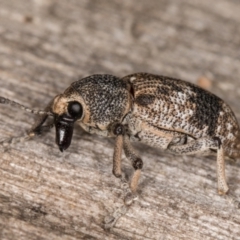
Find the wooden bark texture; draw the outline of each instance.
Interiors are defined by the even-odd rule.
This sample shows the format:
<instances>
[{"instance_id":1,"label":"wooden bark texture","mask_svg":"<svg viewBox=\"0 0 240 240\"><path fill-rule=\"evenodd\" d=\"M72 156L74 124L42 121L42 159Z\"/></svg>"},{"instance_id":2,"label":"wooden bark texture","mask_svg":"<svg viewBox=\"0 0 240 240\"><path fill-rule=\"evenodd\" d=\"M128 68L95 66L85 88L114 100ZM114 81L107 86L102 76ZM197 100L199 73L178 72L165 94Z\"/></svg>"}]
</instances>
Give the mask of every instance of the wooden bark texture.
<instances>
[{"instance_id":1,"label":"wooden bark texture","mask_svg":"<svg viewBox=\"0 0 240 240\"><path fill-rule=\"evenodd\" d=\"M212 2L205 0L161 0L135 1L47 0L0 0L0 96L4 96L36 109L43 109L53 97L66 89L71 83L79 78L96 73L109 73L120 77L137 72L147 72L184 79L196 84L201 83L229 103L240 121L240 2L236 0L219 0ZM76 127L71 147L62 154L56 146L54 129L46 135L27 142L12 145L6 150L1 149L0 156L0 240L45 239L202 239L217 239L221 240L240 239L240 212L226 198L217 195L216 162L214 158L176 156L136 143L136 147L145 161L138 191L138 198L124 216L120 218L112 231L104 231L103 226L104 217L110 214L122 204L120 184L112 174L113 140L85 133L80 128ZM13 107L0 105L0 140L15 136L21 136L31 127L36 117ZM240 199L240 162L232 163L227 162L226 173L231 192ZM123 171L130 177L132 170L131 165L123 155Z\"/></svg>"}]
</instances>

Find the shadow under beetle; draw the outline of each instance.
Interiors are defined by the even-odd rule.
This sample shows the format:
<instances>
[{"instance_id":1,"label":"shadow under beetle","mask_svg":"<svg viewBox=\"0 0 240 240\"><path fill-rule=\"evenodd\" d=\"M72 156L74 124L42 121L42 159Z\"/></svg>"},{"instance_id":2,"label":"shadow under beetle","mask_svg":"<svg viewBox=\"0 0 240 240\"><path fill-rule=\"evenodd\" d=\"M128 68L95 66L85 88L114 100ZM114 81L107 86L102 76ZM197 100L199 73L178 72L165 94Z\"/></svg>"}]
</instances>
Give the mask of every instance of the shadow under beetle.
<instances>
[{"instance_id":1,"label":"shadow under beetle","mask_svg":"<svg viewBox=\"0 0 240 240\"><path fill-rule=\"evenodd\" d=\"M28 138L40 133L51 126L44 125L47 118L51 116L56 129L56 143L61 151L65 150L70 146L75 122L79 124L86 132L99 134L103 136L116 138L113 159L113 174L118 178L122 177L121 166L122 149L127 157L131 162L134 170L129 186L131 194L125 197L126 204L131 204L133 195L136 191L143 163L141 158L135 151L131 144L132 141L139 141L152 146L178 154L204 154L217 153L217 168L218 194L225 194L229 191L225 176L225 156L234 159L240 156L240 131L235 115L227 104L217 96L190 83L172 78L144 73L137 73L121 78L110 75L93 75L74 82L61 94L57 95L43 111L32 110L6 98L0 97L0 103L13 105L32 113L41 115L29 133ZM2 146L6 145L8 141L3 141Z\"/></svg>"}]
</instances>

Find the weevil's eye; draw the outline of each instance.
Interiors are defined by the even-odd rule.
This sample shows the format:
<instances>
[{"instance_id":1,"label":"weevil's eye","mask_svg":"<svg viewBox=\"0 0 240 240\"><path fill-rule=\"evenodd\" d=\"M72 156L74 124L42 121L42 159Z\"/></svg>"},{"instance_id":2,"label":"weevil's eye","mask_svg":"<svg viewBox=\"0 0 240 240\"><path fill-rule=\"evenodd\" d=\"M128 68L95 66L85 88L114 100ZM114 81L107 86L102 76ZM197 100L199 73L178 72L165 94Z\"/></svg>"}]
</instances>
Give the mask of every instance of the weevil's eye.
<instances>
[{"instance_id":1,"label":"weevil's eye","mask_svg":"<svg viewBox=\"0 0 240 240\"><path fill-rule=\"evenodd\" d=\"M71 101L73 102L69 102L68 105L68 112L71 117L76 120L76 119L80 119L82 117L83 111L82 105L80 103L76 101Z\"/></svg>"}]
</instances>

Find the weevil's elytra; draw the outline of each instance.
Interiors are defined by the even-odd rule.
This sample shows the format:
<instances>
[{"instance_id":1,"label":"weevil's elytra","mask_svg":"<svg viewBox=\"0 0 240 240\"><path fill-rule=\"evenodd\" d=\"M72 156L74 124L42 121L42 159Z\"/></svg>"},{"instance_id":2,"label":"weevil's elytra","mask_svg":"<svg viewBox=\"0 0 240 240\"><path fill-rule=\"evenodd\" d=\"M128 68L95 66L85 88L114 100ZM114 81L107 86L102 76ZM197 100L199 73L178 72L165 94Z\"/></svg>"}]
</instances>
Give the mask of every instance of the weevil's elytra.
<instances>
[{"instance_id":1,"label":"weevil's elytra","mask_svg":"<svg viewBox=\"0 0 240 240\"><path fill-rule=\"evenodd\" d=\"M32 128L29 137L42 132L43 129L47 129L50 127L43 124L49 116L53 116L53 123L56 129L56 143L61 151L65 150L70 146L75 122L79 124L85 131L98 134L103 136L116 138L113 159L113 174L117 177L122 177L121 166L122 149L131 162L134 170L129 186L132 193L136 191L143 163L142 159L132 146L131 141L140 141L146 144L177 154L195 154L216 153L217 161L218 194L225 194L229 191L225 176L225 157L236 158L240 157L240 131L236 117L228 105L217 96L190 83L172 78L144 73L137 73L120 78L110 75L93 75L76 81L61 94L57 95L43 111L32 110L10 100L0 97L0 103L17 106L29 112L42 115ZM127 204L131 202L128 197Z\"/></svg>"},{"instance_id":2,"label":"weevil's elytra","mask_svg":"<svg viewBox=\"0 0 240 240\"><path fill-rule=\"evenodd\" d=\"M201 137L208 136L213 137L218 134L221 140L226 146L228 141L234 141L239 135L239 130L237 121L231 109L219 98L211 93L204 90L190 83L170 78L148 74L137 74L138 78L131 83L134 84L135 99L137 99L150 91L153 96L158 100L154 102L154 106L149 106L149 109L136 106L136 115L139 119L143 119L152 126L168 130L186 134L196 139ZM132 78L132 75L123 78L125 79ZM159 89L164 89L163 91Z\"/></svg>"}]
</instances>

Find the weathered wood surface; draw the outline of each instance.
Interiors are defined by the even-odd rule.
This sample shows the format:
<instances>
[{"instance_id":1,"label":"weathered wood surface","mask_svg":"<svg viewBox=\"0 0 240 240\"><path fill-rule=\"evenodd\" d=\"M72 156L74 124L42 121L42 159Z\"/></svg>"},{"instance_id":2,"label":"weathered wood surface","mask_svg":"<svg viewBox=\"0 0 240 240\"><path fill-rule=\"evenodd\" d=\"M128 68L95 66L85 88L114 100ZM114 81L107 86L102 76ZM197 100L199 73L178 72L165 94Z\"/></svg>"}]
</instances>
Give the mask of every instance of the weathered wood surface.
<instances>
[{"instance_id":1,"label":"weathered wood surface","mask_svg":"<svg viewBox=\"0 0 240 240\"><path fill-rule=\"evenodd\" d=\"M35 108L44 108L51 98L65 89L70 83L78 78L95 73L108 73L121 76L140 71L160 74L180 78L196 83L199 77L206 76L212 83L211 91L219 95L229 103L240 120L240 2L235 0L219 0L212 3L207 0L196 1L188 0L109 1L47 0L0 0L0 95L10 98ZM54 131L34 140L13 145L6 151L1 150L0 171L0 239L175 239L240 239L240 213L225 199L217 195L216 185L215 159L203 157L179 157L142 145L136 145L144 160L144 168L138 193L139 197L127 213L117 223L111 233L103 230L103 218L123 203L118 181L112 176L112 163L113 141L84 133L81 129L77 128L70 148L62 155L54 144ZM0 105L0 138L4 139L14 135L20 135L30 128L35 117L20 110ZM240 198L240 161L235 164L227 163L227 177L232 193ZM123 167L125 172L131 174L131 167L124 157Z\"/></svg>"}]
</instances>

